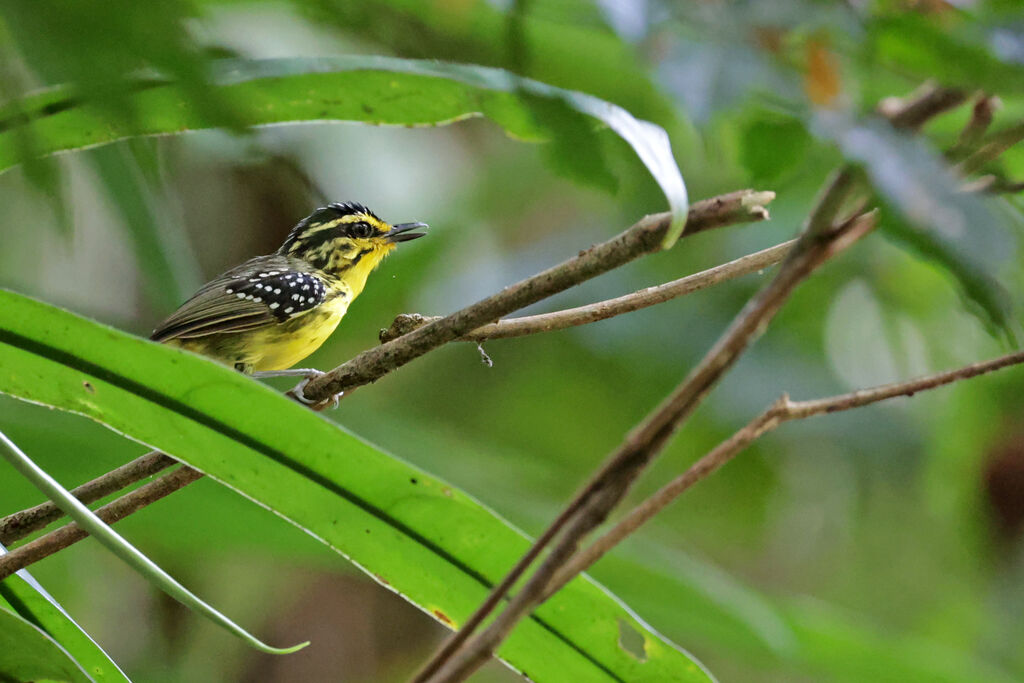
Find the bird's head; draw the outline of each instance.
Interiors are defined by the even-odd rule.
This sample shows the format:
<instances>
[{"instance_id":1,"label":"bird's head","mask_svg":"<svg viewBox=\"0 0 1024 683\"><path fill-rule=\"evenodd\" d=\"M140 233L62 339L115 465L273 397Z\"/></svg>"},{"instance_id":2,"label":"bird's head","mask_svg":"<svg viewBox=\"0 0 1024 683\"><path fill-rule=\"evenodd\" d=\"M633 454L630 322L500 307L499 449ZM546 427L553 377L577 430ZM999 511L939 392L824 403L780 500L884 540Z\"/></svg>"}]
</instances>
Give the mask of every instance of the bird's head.
<instances>
[{"instance_id":1,"label":"bird's head","mask_svg":"<svg viewBox=\"0 0 1024 683\"><path fill-rule=\"evenodd\" d=\"M367 276L398 243L422 237L425 233L411 231L428 226L423 222L389 225L364 206L353 202L333 203L318 209L297 224L278 251L282 255L301 259L330 275L348 280L360 290Z\"/></svg>"}]
</instances>

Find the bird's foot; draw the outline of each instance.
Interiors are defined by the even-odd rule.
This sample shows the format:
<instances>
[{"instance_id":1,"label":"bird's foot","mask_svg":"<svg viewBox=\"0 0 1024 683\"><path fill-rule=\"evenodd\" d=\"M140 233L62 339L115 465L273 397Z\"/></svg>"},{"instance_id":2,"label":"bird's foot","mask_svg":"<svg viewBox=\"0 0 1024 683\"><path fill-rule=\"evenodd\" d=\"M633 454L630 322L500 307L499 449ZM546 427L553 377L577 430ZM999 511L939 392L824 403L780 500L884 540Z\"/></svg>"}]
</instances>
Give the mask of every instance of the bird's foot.
<instances>
[{"instance_id":1,"label":"bird's foot","mask_svg":"<svg viewBox=\"0 0 1024 683\"><path fill-rule=\"evenodd\" d=\"M315 410L321 410L328 407L335 408L339 406L340 400L343 396L345 392L339 392L327 399L322 401L314 401L306 397L304 390L309 382L325 374L324 372L313 369L305 369L303 378L297 385L287 392L288 395L303 404L309 406Z\"/></svg>"}]
</instances>

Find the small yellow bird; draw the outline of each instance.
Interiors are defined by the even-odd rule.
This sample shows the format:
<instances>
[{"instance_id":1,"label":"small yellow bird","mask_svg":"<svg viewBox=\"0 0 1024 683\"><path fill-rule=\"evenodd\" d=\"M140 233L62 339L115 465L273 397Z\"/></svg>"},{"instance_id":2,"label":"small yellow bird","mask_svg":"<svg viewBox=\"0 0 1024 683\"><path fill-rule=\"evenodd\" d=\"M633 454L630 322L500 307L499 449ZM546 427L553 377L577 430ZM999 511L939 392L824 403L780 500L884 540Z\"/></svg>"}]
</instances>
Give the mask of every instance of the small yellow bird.
<instances>
[{"instance_id":1,"label":"small yellow bird","mask_svg":"<svg viewBox=\"0 0 1024 683\"><path fill-rule=\"evenodd\" d=\"M210 281L153 331L150 339L191 350L255 376L306 375L295 394L301 397L301 387L319 371L308 369L288 369L311 354L330 336L355 298L363 291L368 276L399 243L422 237L425 233L411 231L428 227L422 222L388 225L360 203L329 203L298 223L276 253L253 258Z\"/></svg>"}]
</instances>

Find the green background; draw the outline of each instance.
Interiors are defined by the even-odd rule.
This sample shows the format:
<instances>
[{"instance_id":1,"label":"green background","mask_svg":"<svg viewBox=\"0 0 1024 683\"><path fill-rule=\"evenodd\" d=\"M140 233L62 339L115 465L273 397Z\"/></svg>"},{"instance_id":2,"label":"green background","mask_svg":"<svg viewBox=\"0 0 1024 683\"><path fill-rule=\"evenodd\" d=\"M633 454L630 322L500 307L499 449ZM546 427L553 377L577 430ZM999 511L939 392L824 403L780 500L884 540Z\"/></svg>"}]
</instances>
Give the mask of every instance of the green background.
<instances>
[{"instance_id":1,"label":"green background","mask_svg":"<svg viewBox=\"0 0 1024 683\"><path fill-rule=\"evenodd\" d=\"M78 15L63 3L6 3L1 14L5 98L68 81L95 96L100 116L130 127L133 115L125 89L99 87L146 66L180 79L204 118L227 129L137 140L20 166L0 176L0 285L143 336L205 279L246 258L274 250L297 219L325 201L360 200L391 222L427 221L431 235L397 251L372 278L334 336L308 363L327 370L372 344L397 313L445 314L563 259L667 205L656 184L613 133L575 126L556 144L522 144L488 121L468 120L441 129L310 124L235 132L231 101L211 96L204 77L213 56L294 57L377 54L483 63L607 99L666 128L693 200L745 187L777 191L770 222L702 234L536 306L531 312L579 305L661 283L792 237L828 171L846 154L868 164L886 200L882 229L829 265L798 291L766 334L721 385L630 495L638 501L785 392L802 400L952 367L999 354L1009 347L975 300L965 300L957 277L980 267L1010 293L1002 314L1016 326L1022 280L1020 197L984 200L985 217L941 237L951 253L944 267L907 244L906 196L940 197L928 163L955 139L969 106L926 127L926 160L899 146L895 176L843 144L807 95L813 46L825 46L840 86L830 105L862 123L881 97L905 95L928 77L1001 96L995 129L1021 120L1021 19L1013 3L979 2L968 11L870 2L859 11L831 3L620 3L544 0L514 2L165 3L160 10L114 1ZM591 571L654 629L689 650L722 681L1013 680L1024 676L1022 515L1024 451L1022 371L1013 369L932 393L782 427L696 488ZM164 597L89 540L41 563L31 571L132 679L147 681L403 680L439 641L444 629L285 521L205 479L126 520L118 528L165 568L270 643L314 642L287 658L259 655ZM486 344L490 369L472 345L450 345L360 390L327 416L359 436L460 488L528 532L536 534L619 441L692 367L766 277L765 273L584 328ZM65 485L73 486L144 452L141 447L78 417L0 397L0 428ZM40 502L28 484L7 470L0 478L2 514ZM989 171L1024 177L1020 145ZM512 681L515 675L491 664L475 680ZM956 203L932 218L973 214L974 207Z\"/></svg>"}]
</instances>

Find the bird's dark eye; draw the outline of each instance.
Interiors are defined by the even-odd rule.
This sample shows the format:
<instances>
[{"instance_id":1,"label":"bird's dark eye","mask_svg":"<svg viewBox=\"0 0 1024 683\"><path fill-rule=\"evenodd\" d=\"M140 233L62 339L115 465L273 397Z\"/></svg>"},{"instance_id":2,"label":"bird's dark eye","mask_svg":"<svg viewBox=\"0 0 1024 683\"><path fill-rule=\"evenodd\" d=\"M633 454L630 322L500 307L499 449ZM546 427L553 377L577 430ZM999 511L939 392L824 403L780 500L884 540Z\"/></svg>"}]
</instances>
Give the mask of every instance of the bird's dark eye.
<instances>
[{"instance_id":1,"label":"bird's dark eye","mask_svg":"<svg viewBox=\"0 0 1024 683\"><path fill-rule=\"evenodd\" d=\"M352 225L350 229L350 234L355 237L360 238L367 238L373 236L374 230L372 226L365 222L357 222Z\"/></svg>"}]
</instances>

